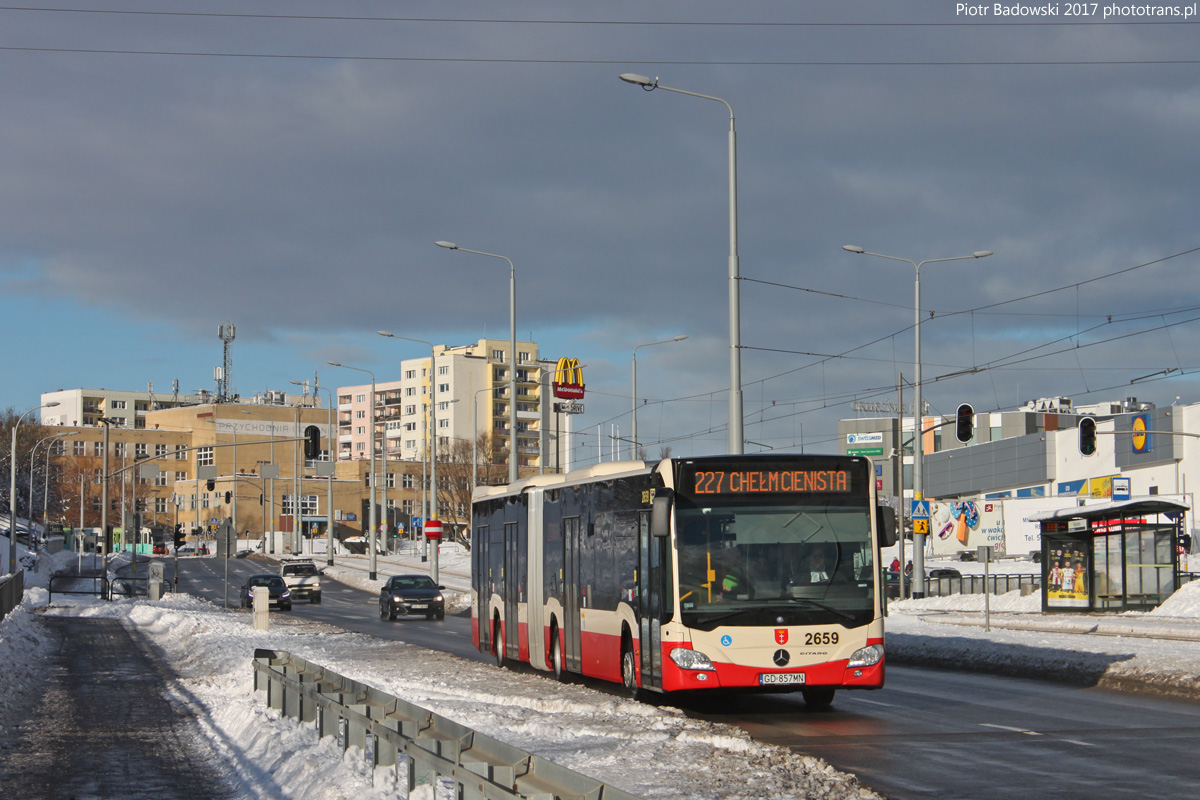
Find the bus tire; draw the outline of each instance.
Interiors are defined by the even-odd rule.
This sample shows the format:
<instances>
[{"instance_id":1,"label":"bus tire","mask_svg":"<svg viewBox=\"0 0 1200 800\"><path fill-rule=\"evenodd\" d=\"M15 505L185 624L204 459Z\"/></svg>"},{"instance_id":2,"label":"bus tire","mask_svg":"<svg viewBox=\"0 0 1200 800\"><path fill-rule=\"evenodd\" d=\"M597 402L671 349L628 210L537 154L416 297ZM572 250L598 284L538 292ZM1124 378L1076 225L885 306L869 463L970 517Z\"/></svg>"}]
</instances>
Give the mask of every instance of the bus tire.
<instances>
[{"instance_id":1,"label":"bus tire","mask_svg":"<svg viewBox=\"0 0 1200 800\"><path fill-rule=\"evenodd\" d=\"M565 680L566 674L563 662L562 651L560 640L560 636L557 625L552 625L550 643L550 662L552 666L554 679L561 682Z\"/></svg>"},{"instance_id":2,"label":"bus tire","mask_svg":"<svg viewBox=\"0 0 1200 800\"><path fill-rule=\"evenodd\" d=\"M504 646L501 623L498 615L495 615L493 624L492 647L492 653L494 657L495 663L498 668L503 668L505 659L504 650Z\"/></svg>"},{"instance_id":3,"label":"bus tire","mask_svg":"<svg viewBox=\"0 0 1200 800\"><path fill-rule=\"evenodd\" d=\"M621 659L621 671L623 684L630 698L636 701L642 699L643 695L641 688L637 685L637 665L635 653L630 636L627 632L622 636Z\"/></svg>"},{"instance_id":4,"label":"bus tire","mask_svg":"<svg viewBox=\"0 0 1200 800\"><path fill-rule=\"evenodd\" d=\"M803 689L802 694L807 708L811 711L816 711L827 710L832 704L836 690L832 687L813 687Z\"/></svg>"}]
</instances>

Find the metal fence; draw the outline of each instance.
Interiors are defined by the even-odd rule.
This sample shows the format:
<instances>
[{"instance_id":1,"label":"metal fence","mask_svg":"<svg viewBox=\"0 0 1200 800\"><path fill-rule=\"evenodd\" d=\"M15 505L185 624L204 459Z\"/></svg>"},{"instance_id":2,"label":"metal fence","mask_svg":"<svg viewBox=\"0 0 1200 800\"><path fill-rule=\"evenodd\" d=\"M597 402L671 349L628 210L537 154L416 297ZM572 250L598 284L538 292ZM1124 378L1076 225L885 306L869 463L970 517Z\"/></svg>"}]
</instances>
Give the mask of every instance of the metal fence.
<instances>
[{"instance_id":1,"label":"metal fence","mask_svg":"<svg viewBox=\"0 0 1200 800\"><path fill-rule=\"evenodd\" d=\"M0 619L2 619L22 601L24 589L24 570L19 570L0 583Z\"/></svg>"},{"instance_id":2,"label":"metal fence","mask_svg":"<svg viewBox=\"0 0 1200 800\"><path fill-rule=\"evenodd\" d=\"M1041 574L991 574L986 577L982 574L975 574L934 578L927 578L925 589L927 597L944 596L959 594L980 594L987 593L998 595L1019 590L1026 594L1041 590Z\"/></svg>"},{"instance_id":3,"label":"metal fence","mask_svg":"<svg viewBox=\"0 0 1200 800\"><path fill-rule=\"evenodd\" d=\"M49 600L53 600L54 595L90 595L110 600L120 597L148 597L149 579L140 575L136 579L129 577L117 577L105 582L102 572L97 569L83 572L61 572L51 575L48 584ZM163 589L169 590L168 584L163 583Z\"/></svg>"},{"instance_id":4,"label":"metal fence","mask_svg":"<svg viewBox=\"0 0 1200 800\"><path fill-rule=\"evenodd\" d=\"M455 797L464 800L556 800L561 797L594 800L639 800L635 796L485 735L412 704L282 651L256 649L253 662L255 690L267 692L267 705L300 722L314 722L318 738L334 736L341 752L355 746L362 749L364 758L374 767L395 767L398 787L408 786L403 796L420 786L436 786L438 781L454 783Z\"/></svg>"},{"instance_id":5,"label":"metal fence","mask_svg":"<svg viewBox=\"0 0 1200 800\"><path fill-rule=\"evenodd\" d=\"M926 597L960 594L981 594L985 592L984 574L926 578ZM1025 594L1037 592L1041 590L1041 576L1037 574L1000 574L987 576L986 592L996 595L1018 590ZM1194 580L1200 579L1200 572L1177 572L1177 586L1181 586Z\"/></svg>"}]
</instances>

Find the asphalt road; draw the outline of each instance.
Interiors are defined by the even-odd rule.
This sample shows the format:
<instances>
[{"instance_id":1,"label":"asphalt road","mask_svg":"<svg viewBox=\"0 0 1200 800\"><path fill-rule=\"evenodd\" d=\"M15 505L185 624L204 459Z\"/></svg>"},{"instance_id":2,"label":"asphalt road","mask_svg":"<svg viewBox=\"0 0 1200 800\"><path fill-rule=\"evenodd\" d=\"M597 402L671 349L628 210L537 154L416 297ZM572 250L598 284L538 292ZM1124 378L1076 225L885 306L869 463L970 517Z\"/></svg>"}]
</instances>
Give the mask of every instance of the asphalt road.
<instances>
[{"instance_id":1,"label":"asphalt road","mask_svg":"<svg viewBox=\"0 0 1200 800\"><path fill-rule=\"evenodd\" d=\"M312 604L305 601L294 602L291 612L284 612L300 618L323 622L349 630L385 639L401 641L446 652L474 661L491 661L477 651L471 643L469 618L449 615L443 620L427 620L423 617L401 617L391 622L379 619L378 597L325 578L322 582L322 600L320 604ZM179 589L221 605L225 603L225 560L220 558L179 558ZM254 556L228 560L228 608L240 609L239 589L249 574L266 572L277 573L278 563ZM166 576L169 581L174 577L174 560L167 560Z\"/></svg>"},{"instance_id":2,"label":"asphalt road","mask_svg":"<svg viewBox=\"0 0 1200 800\"><path fill-rule=\"evenodd\" d=\"M839 692L830 711L811 712L796 695L755 695L671 701L692 716L741 726L759 742L775 744L828 761L892 800L1002 800L1051 797L1130 798L1176 798L1194 795L1200 750L1200 704L1045 682L988 675L888 666L886 687L881 691ZM479 661L488 661L470 645L469 618L378 620L378 598L328 580L321 605L294 604L292 614L382 638L401 640ZM220 603L224 564L214 559L181 559L180 588ZM246 573L269 570L270 563L252 558L230 560L231 605L237 606L236 591ZM621 688L595 682L595 687L617 692Z\"/></svg>"}]
</instances>

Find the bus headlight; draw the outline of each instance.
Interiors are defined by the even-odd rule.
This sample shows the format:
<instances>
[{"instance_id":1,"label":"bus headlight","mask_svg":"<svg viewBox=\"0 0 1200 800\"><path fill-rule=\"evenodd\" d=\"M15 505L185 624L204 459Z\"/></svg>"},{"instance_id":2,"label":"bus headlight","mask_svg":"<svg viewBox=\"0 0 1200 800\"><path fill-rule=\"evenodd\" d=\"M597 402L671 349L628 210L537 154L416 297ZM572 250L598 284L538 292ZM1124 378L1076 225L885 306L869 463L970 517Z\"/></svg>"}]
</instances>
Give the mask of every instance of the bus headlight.
<instances>
[{"instance_id":1,"label":"bus headlight","mask_svg":"<svg viewBox=\"0 0 1200 800\"><path fill-rule=\"evenodd\" d=\"M882 660L884 652L883 645L879 644L873 644L857 650L851 655L847 666L849 668L855 667L872 666L878 663Z\"/></svg>"},{"instance_id":2,"label":"bus headlight","mask_svg":"<svg viewBox=\"0 0 1200 800\"><path fill-rule=\"evenodd\" d=\"M671 660L682 669L710 671L716 670L708 656L701 652L687 648L673 648L670 653Z\"/></svg>"}]
</instances>

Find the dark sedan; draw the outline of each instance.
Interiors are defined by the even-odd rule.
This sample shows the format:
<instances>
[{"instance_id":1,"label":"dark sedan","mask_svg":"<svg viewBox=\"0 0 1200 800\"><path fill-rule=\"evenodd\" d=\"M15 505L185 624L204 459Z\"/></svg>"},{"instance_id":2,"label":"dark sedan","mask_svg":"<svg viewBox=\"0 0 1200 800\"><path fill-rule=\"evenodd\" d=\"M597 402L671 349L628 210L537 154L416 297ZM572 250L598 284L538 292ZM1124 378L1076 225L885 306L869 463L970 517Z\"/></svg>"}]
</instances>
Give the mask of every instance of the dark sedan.
<instances>
[{"instance_id":1,"label":"dark sedan","mask_svg":"<svg viewBox=\"0 0 1200 800\"><path fill-rule=\"evenodd\" d=\"M292 606L291 594L286 584L281 576L273 574L256 574L248 577L241 588L241 608L253 608L254 590L258 586L266 587L269 592L269 606L285 611L290 611Z\"/></svg>"},{"instance_id":2,"label":"dark sedan","mask_svg":"<svg viewBox=\"0 0 1200 800\"><path fill-rule=\"evenodd\" d=\"M399 575L391 577L382 588L380 598L380 619L394 620L397 615L424 614L427 619L444 619L445 613L444 597L441 592L445 587L435 584L429 576L421 574L414 575Z\"/></svg>"}]
</instances>

